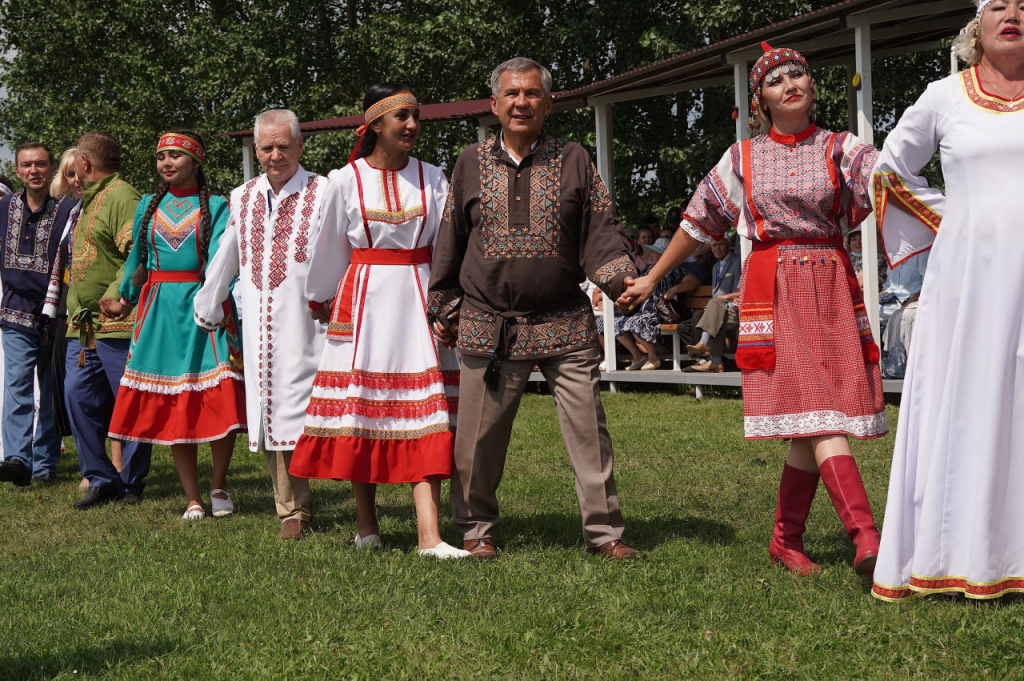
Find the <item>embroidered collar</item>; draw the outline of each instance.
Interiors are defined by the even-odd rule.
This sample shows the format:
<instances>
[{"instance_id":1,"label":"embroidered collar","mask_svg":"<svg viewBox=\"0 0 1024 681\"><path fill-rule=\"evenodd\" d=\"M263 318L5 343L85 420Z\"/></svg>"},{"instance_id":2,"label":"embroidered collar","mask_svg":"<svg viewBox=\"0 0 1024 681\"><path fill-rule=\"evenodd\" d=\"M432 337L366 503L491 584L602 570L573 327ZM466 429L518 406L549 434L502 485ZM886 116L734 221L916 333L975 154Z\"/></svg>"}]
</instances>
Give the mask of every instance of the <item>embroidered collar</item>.
<instances>
[{"instance_id":1,"label":"embroidered collar","mask_svg":"<svg viewBox=\"0 0 1024 681\"><path fill-rule=\"evenodd\" d=\"M168 187L168 191L174 196L179 198L186 197L198 194L199 189L197 185L184 189L178 189L172 185Z\"/></svg>"},{"instance_id":2,"label":"embroidered collar","mask_svg":"<svg viewBox=\"0 0 1024 681\"><path fill-rule=\"evenodd\" d=\"M817 126L812 122L809 126L802 131L794 135L782 134L776 131L773 126L769 131L770 138L780 144L787 145L791 145L799 143L811 137L817 130Z\"/></svg>"},{"instance_id":3,"label":"embroidered collar","mask_svg":"<svg viewBox=\"0 0 1024 681\"><path fill-rule=\"evenodd\" d=\"M123 182L119 171L108 175L95 182L88 182L83 191L83 208L87 209L92 202L100 193L118 183Z\"/></svg>"},{"instance_id":4,"label":"embroidered collar","mask_svg":"<svg viewBox=\"0 0 1024 681\"><path fill-rule=\"evenodd\" d=\"M521 159L517 160L513 156L507 147L504 141L504 133L500 131L497 137L500 148L517 166L521 165L526 156ZM527 156L535 151L545 136L543 130L538 137L533 143Z\"/></svg>"},{"instance_id":5,"label":"embroidered collar","mask_svg":"<svg viewBox=\"0 0 1024 681\"><path fill-rule=\"evenodd\" d=\"M281 188L279 192L274 192L273 188L265 174L262 177L266 185L266 189L275 201L282 200L291 194L301 191L303 187L303 180L308 174L300 163L295 173Z\"/></svg>"}]
</instances>

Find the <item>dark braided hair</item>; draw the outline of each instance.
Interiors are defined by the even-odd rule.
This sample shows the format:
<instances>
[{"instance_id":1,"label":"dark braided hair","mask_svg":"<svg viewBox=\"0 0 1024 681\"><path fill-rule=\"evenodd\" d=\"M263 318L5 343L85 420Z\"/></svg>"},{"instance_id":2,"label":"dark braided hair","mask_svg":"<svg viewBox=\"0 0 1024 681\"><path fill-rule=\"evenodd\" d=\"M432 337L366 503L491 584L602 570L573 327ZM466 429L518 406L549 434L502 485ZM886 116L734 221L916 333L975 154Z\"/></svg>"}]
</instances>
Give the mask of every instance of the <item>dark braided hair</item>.
<instances>
[{"instance_id":1,"label":"dark braided hair","mask_svg":"<svg viewBox=\"0 0 1024 681\"><path fill-rule=\"evenodd\" d=\"M139 237L140 263L133 275L132 282L137 286L144 285L148 277L148 273L149 227L164 196L170 189L169 183L161 181L158 185L142 219ZM199 166L197 172L200 206L200 219L198 239L200 248L200 259L199 270L201 279L205 278L205 267L207 263L212 235L212 217L209 207L210 192L207 185L203 167ZM202 137L196 132L185 129L177 129L169 132L193 138L201 145L205 147Z\"/></svg>"},{"instance_id":2,"label":"dark braided hair","mask_svg":"<svg viewBox=\"0 0 1024 681\"><path fill-rule=\"evenodd\" d=\"M388 97L404 92L412 93L411 87L402 83L392 82L373 84L364 96L363 107L364 112L378 102ZM352 160L369 156L374 150L377 140L377 134L368 126L364 134L357 142L357 146L353 153Z\"/></svg>"}]
</instances>

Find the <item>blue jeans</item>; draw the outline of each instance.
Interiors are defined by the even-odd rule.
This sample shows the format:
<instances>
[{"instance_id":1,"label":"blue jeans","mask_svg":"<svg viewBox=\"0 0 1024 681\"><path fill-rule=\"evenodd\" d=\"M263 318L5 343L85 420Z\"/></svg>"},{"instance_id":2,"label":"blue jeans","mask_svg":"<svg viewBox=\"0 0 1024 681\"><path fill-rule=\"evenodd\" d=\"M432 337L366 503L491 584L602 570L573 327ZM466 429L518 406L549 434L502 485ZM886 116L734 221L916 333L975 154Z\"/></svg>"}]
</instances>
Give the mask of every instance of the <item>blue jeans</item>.
<instances>
[{"instance_id":1,"label":"blue jeans","mask_svg":"<svg viewBox=\"0 0 1024 681\"><path fill-rule=\"evenodd\" d=\"M66 359L65 395L73 435L78 453L81 472L90 481L90 487L116 487L120 493L142 493L150 467L151 445L122 441L123 468L119 474L106 452L106 441L115 400L126 363L130 343L129 339L97 339L95 350L85 350L83 367L78 366L78 359L83 348L78 338L69 338Z\"/></svg>"},{"instance_id":2,"label":"blue jeans","mask_svg":"<svg viewBox=\"0 0 1024 681\"><path fill-rule=\"evenodd\" d=\"M53 346L43 344L40 337L5 325L2 329L2 343L4 354L4 392L2 438L5 459L19 461L32 471L33 478L55 472L60 455L61 441L54 423L51 358ZM35 412L34 378L38 379L40 393L38 418Z\"/></svg>"}]
</instances>

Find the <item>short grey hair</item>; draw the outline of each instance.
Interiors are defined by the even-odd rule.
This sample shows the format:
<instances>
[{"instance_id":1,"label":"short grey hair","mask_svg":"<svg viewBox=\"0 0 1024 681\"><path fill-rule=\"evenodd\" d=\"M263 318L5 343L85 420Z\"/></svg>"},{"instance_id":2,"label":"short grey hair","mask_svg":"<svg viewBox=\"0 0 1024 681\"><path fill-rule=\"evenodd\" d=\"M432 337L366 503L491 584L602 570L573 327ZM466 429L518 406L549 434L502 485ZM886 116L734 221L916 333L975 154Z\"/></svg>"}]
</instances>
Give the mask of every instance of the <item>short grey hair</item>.
<instances>
[{"instance_id":1,"label":"short grey hair","mask_svg":"<svg viewBox=\"0 0 1024 681\"><path fill-rule=\"evenodd\" d=\"M492 71L490 81L492 94L496 97L499 95L501 77L505 72L522 73L532 71L539 71L545 91L545 95L550 95L552 86L552 77L550 71L545 67L539 63L531 59L524 57L515 57L504 62L498 66Z\"/></svg>"},{"instance_id":2,"label":"short grey hair","mask_svg":"<svg viewBox=\"0 0 1024 681\"><path fill-rule=\"evenodd\" d=\"M301 133L297 116L291 110L283 109L270 109L261 113L256 116L253 130L254 138L254 144L258 146L259 134L260 128L264 125L286 125L289 127L293 141L297 141L301 139Z\"/></svg>"}]
</instances>

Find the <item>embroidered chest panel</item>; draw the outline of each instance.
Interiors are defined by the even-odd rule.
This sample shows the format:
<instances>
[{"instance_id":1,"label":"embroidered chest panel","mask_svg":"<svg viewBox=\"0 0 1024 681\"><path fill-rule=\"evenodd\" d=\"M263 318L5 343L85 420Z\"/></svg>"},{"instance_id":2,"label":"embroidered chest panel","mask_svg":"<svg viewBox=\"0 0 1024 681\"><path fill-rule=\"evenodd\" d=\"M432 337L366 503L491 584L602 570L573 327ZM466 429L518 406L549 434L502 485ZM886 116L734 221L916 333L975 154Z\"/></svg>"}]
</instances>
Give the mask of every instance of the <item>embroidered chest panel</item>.
<instances>
[{"instance_id":1,"label":"embroidered chest panel","mask_svg":"<svg viewBox=\"0 0 1024 681\"><path fill-rule=\"evenodd\" d=\"M100 215L112 191L126 182L119 179L113 182L96 195L87 211L83 208L84 218L80 214L80 223L76 228L73 235L73 250L71 262L71 284L79 284L85 281L88 271L98 258L98 252L95 240L94 231Z\"/></svg>"},{"instance_id":2,"label":"embroidered chest panel","mask_svg":"<svg viewBox=\"0 0 1024 681\"><path fill-rule=\"evenodd\" d=\"M835 171L829 158L831 133L819 132L804 142L793 145L782 145L763 135L751 142L751 179L748 185L753 204L763 217L767 234L773 239L836 236L841 232L835 221L840 209L838 183L834 175Z\"/></svg>"},{"instance_id":3,"label":"embroidered chest panel","mask_svg":"<svg viewBox=\"0 0 1024 681\"><path fill-rule=\"evenodd\" d=\"M43 274L49 274L51 267L49 260L48 247L53 225L59 202L55 200L49 201L38 222L34 231L22 234L28 227L23 224L25 217L24 191L12 199L9 208L7 234L4 255L4 268L15 269Z\"/></svg>"},{"instance_id":4,"label":"embroidered chest panel","mask_svg":"<svg viewBox=\"0 0 1024 681\"><path fill-rule=\"evenodd\" d=\"M978 66L961 71L961 80L964 92L970 101L980 108L997 113L1013 113L1024 111L1024 98L1012 101L1008 101L984 92L978 76Z\"/></svg>"},{"instance_id":5,"label":"embroidered chest panel","mask_svg":"<svg viewBox=\"0 0 1024 681\"><path fill-rule=\"evenodd\" d=\"M561 239L560 220L560 198L564 141L554 138L543 138L535 152L530 172L528 196L512 196L516 169L498 160L493 151L498 142L496 137L479 146L480 193L479 197L480 225L485 259L504 259L557 257ZM510 206L524 199L528 202L527 219L523 224L513 224Z\"/></svg>"},{"instance_id":6,"label":"embroidered chest panel","mask_svg":"<svg viewBox=\"0 0 1024 681\"><path fill-rule=\"evenodd\" d=\"M364 216L367 221L375 221L394 225L398 225L424 215L424 205L409 207L403 205L399 171L384 169L373 169L379 176L381 203L381 208L371 208L367 205L364 209Z\"/></svg>"},{"instance_id":7,"label":"embroidered chest panel","mask_svg":"<svg viewBox=\"0 0 1024 681\"><path fill-rule=\"evenodd\" d=\"M158 235L175 253L198 229L201 214L198 196L181 198L172 196L169 201L160 206L154 215L153 222L153 235L154 247Z\"/></svg>"},{"instance_id":8,"label":"embroidered chest panel","mask_svg":"<svg viewBox=\"0 0 1024 681\"><path fill-rule=\"evenodd\" d=\"M309 232L316 209L316 200L321 178L315 174L310 174L304 189L291 194L280 201L269 239L270 253L266 253L267 245L266 222L268 210L266 193L260 191L250 205L252 186L246 185L241 201L240 218L240 262L243 267L251 261L250 276L253 284L258 288L264 288L264 258L267 259L266 283L271 291L275 289L287 278L289 248L294 240L293 257L296 263L305 263L308 257ZM251 210L251 221L247 219Z\"/></svg>"}]
</instances>

